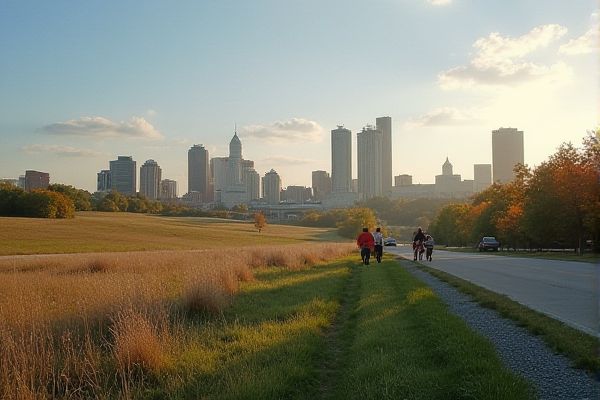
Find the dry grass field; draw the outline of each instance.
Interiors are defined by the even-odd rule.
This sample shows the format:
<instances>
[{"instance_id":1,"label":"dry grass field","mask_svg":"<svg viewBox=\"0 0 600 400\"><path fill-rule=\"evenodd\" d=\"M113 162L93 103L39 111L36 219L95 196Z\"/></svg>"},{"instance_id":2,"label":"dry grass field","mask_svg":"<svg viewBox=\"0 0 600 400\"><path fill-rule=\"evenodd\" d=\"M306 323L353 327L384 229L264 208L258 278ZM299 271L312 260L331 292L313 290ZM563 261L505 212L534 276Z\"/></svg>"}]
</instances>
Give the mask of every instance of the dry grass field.
<instances>
[{"instance_id":1,"label":"dry grass field","mask_svg":"<svg viewBox=\"0 0 600 400\"><path fill-rule=\"evenodd\" d=\"M73 219L54 220L50 219L18 218L0 217L0 255L99 252L113 252L155 250L183 250L219 248L225 246L245 246L287 244L318 240L347 240L337 236L335 230L276 225L270 224L259 234L251 222L239 222L228 220L201 218L174 218L140 214L120 213L82 212Z\"/></svg>"},{"instance_id":2,"label":"dry grass field","mask_svg":"<svg viewBox=\"0 0 600 400\"><path fill-rule=\"evenodd\" d=\"M321 262L348 254L354 247L348 244L301 244L239 249L226 247L216 250L119 253L3 258L0 262L0 397L11 399L58 398L129 398L138 396L140 385L157 372L167 373L176 351L186 340L190 322L204 315L218 315L229 305L243 282L253 281L255 268L275 267L287 270L303 270Z\"/></svg>"}]
</instances>

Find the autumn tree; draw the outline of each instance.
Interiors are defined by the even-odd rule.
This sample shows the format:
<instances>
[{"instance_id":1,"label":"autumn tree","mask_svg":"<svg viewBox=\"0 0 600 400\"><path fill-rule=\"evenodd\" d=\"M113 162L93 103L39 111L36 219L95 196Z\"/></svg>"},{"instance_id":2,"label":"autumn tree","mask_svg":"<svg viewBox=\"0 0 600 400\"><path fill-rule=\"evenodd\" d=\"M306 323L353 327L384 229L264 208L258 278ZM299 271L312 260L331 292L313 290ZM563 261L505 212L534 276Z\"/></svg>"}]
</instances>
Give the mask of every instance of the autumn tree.
<instances>
[{"instance_id":1,"label":"autumn tree","mask_svg":"<svg viewBox=\"0 0 600 400\"><path fill-rule=\"evenodd\" d=\"M258 212L254 214L254 225L257 229L259 233L260 233L263 228L267 225L266 217L265 217L264 213L260 212Z\"/></svg>"}]
</instances>

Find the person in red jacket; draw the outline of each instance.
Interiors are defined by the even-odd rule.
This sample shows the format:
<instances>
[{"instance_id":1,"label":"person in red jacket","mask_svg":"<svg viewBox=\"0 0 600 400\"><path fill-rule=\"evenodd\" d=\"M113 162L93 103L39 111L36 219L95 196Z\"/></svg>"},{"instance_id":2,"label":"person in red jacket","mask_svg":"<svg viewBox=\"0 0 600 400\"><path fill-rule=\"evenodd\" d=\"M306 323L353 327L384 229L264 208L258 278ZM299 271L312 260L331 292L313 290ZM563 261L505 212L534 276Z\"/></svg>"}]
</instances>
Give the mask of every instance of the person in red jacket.
<instances>
[{"instance_id":1,"label":"person in red jacket","mask_svg":"<svg viewBox=\"0 0 600 400\"><path fill-rule=\"evenodd\" d=\"M369 265L370 254L374 249L375 244L373 236L368 230L365 226L362 231L362 233L358 236L357 240L357 244L361 251L361 257L364 265Z\"/></svg>"}]
</instances>

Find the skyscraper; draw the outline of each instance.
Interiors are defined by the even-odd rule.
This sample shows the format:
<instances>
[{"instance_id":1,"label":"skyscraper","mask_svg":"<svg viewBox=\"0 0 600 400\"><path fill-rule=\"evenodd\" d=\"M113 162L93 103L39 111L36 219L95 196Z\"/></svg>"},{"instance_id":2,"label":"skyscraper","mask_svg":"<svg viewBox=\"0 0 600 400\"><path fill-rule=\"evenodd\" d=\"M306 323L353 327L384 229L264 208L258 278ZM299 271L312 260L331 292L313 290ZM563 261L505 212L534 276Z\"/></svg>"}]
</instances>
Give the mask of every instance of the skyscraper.
<instances>
[{"instance_id":1,"label":"skyscraper","mask_svg":"<svg viewBox=\"0 0 600 400\"><path fill-rule=\"evenodd\" d=\"M160 200L171 200L177 198L177 182L173 180L167 179L163 179L160 184Z\"/></svg>"},{"instance_id":2,"label":"skyscraper","mask_svg":"<svg viewBox=\"0 0 600 400\"><path fill-rule=\"evenodd\" d=\"M340 125L337 128L331 131L332 169L331 168L332 192L352 192L352 172L351 131Z\"/></svg>"},{"instance_id":3,"label":"skyscraper","mask_svg":"<svg viewBox=\"0 0 600 400\"><path fill-rule=\"evenodd\" d=\"M280 177L274 169L271 169L262 179L262 188L263 196L267 203L271 205L276 205L280 203L281 188L282 186Z\"/></svg>"},{"instance_id":4,"label":"skyscraper","mask_svg":"<svg viewBox=\"0 0 600 400\"><path fill-rule=\"evenodd\" d=\"M312 185L313 195L316 200L321 200L327 195L331 192L331 177L326 171L318 170L316 171L312 171Z\"/></svg>"},{"instance_id":5,"label":"skyscraper","mask_svg":"<svg viewBox=\"0 0 600 400\"><path fill-rule=\"evenodd\" d=\"M25 174L25 182L24 189L27 191L31 191L37 189L47 189L49 185L49 175L48 173L31 170L27 170Z\"/></svg>"},{"instance_id":6,"label":"skyscraper","mask_svg":"<svg viewBox=\"0 0 600 400\"><path fill-rule=\"evenodd\" d=\"M359 197L363 200L383 195L382 177L383 133L372 126L366 126L362 131L357 134L358 181L358 189Z\"/></svg>"},{"instance_id":7,"label":"skyscraper","mask_svg":"<svg viewBox=\"0 0 600 400\"><path fill-rule=\"evenodd\" d=\"M474 192L479 192L484 190L492 184L492 168L491 164L475 164L474 167L474 189L473 187Z\"/></svg>"},{"instance_id":8,"label":"skyscraper","mask_svg":"<svg viewBox=\"0 0 600 400\"><path fill-rule=\"evenodd\" d=\"M136 163L131 156L118 156L118 159L110 161L111 187L120 193L126 195L135 195L137 187L136 176Z\"/></svg>"},{"instance_id":9,"label":"skyscraper","mask_svg":"<svg viewBox=\"0 0 600 400\"><path fill-rule=\"evenodd\" d=\"M209 201L210 197L208 193L210 189L209 184L209 156L208 152L203 145L193 145L188 151L188 192L197 192L201 193L203 201Z\"/></svg>"},{"instance_id":10,"label":"skyscraper","mask_svg":"<svg viewBox=\"0 0 600 400\"><path fill-rule=\"evenodd\" d=\"M382 152L382 156L381 160L382 164L382 191L385 196L391 191L393 175L392 168L392 122L391 117L380 117L376 119L376 126L377 130L381 131L383 136Z\"/></svg>"},{"instance_id":11,"label":"skyscraper","mask_svg":"<svg viewBox=\"0 0 600 400\"><path fill-rule=\"evenodd\" d=\"M233 137L230 142L229 147L228 169L227 172L227 185L229 186L240 185L242 182L242 145L236 131Z\"/></svg>"},{"instance_id":12,"label":"skyscraper","mask_svg":"<svg viewBox=\"0 0 600 400\"><path fill-rule=\"evenodd\" d=\"M492 131L492 149L493 181L496 182L505 183L514 179L515 175L513 169L518 164L524 164L524 142L523 131L519 131L515 128L502 128Z\"/></svg>"},{"instance_id":13,"label":"skyscraper","mask_svg":"<svg viewBox=\"0 0 600 400\"><path fill-rule=\"evenodd\" d=\"M260 199L260 177L258 173L254 168L245 168L243 171L243 181L246 188L247 198L248 201L256 200Z\"/></svg>"},{"instance_id":14,"label":"skyscraper","mask_svg":"<svg viewBox=\"0 0 600 400\"><path fill-rule=\"evenodd\" d=\"M161 173L161 169L155 160L147 160L140 169L140 193L149 199L155 200L159 198L160 191Z\"/></svg>"},{"instance_id":15,"label":"skyscraper","mask_svg":"<svg viewBox=\"0 0 600 400\"><path fill-rule=\"evenodd\" d=\"M97 175L97 191L102 192L110 191L112 187L112 182L110 170L101 170Z\"/></svg>"}]
</instances>

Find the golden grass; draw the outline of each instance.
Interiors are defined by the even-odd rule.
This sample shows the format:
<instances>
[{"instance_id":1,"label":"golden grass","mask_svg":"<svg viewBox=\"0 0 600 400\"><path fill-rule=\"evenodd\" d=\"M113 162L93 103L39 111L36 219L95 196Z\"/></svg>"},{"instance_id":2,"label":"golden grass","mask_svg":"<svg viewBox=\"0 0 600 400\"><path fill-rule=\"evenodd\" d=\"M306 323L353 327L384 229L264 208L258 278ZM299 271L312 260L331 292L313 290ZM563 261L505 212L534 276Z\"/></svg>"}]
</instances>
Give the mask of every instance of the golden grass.
<instances>
[{"instance_id":1,"label":"golden grass","mask_svg":"<svg viewBox=\"0 0 600 400\"><path fill-rule=\"evenodd\" d=\"M219 313L230 304L233 297L239 290L240 283L254 279L253 268L272 266L290 269L308 268L319 262L340 257L354 250L352 245L331 243L190 251L133 252L97 254L74 254L0 258L0 397L9 399L133 397L136 390L142 389L146 378L167 366L171 349L183 335L175 333L181 330L180 321L189 313Z\"/></svg>"},{"instance_id":2,"label":"golden grass","mask_svg":"<svg viewBox=\"0 0 600 400\"><path fill-rule=\"evenodd\" d=\"M173 250L208 249L230 245L243 246L290 244L306 241L325 240L345 241L331 229L298 227L268 224L259 234L251 222L241 222L228 220L204 218L175 218L141 214L120 213L81 212L73 219L56 220L44 219L0 217L0 255L96 252L120 251Z\"/></svg>"}]
</instances>

